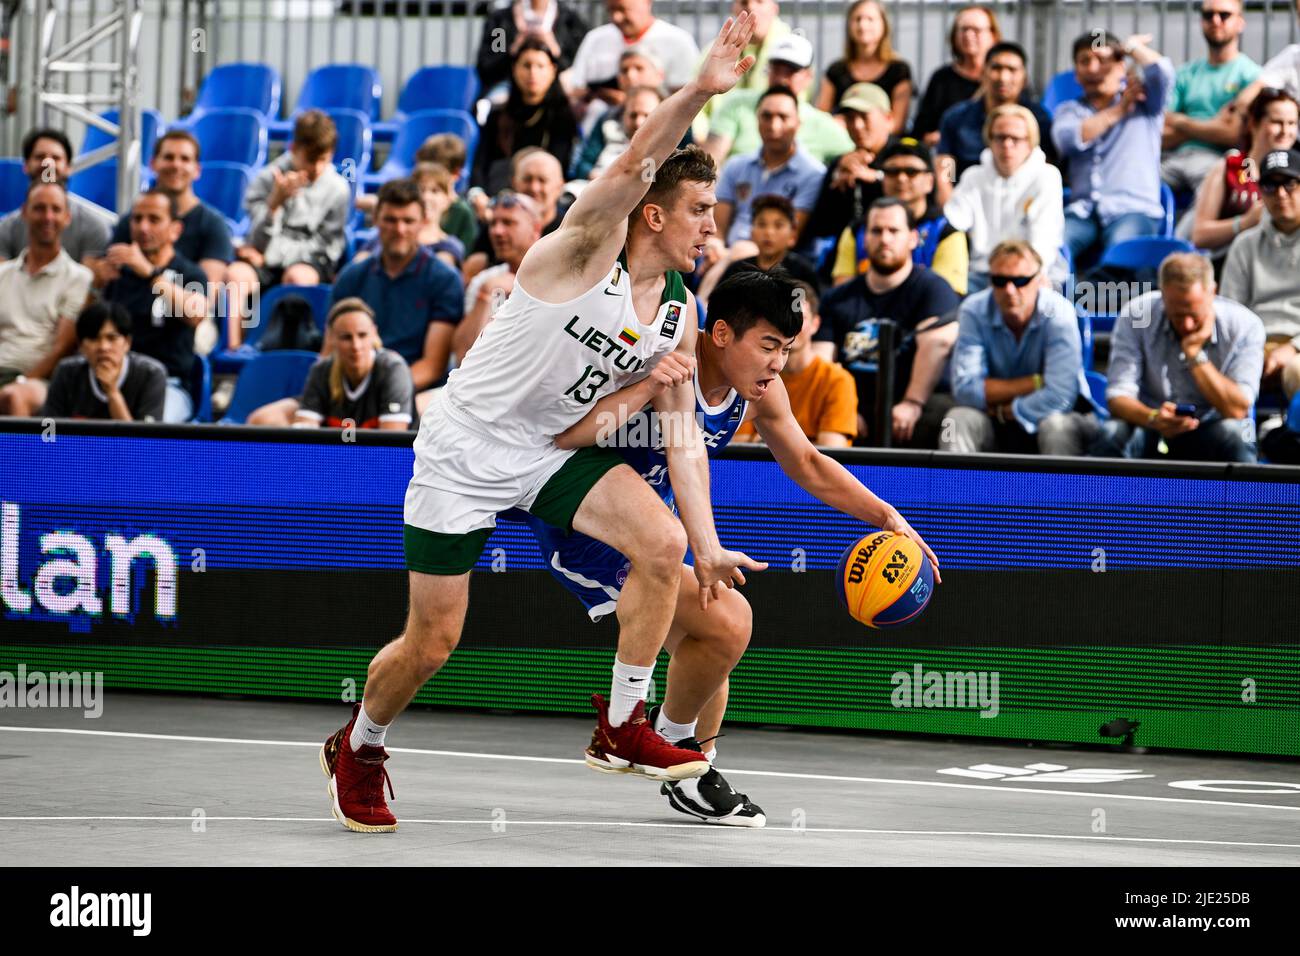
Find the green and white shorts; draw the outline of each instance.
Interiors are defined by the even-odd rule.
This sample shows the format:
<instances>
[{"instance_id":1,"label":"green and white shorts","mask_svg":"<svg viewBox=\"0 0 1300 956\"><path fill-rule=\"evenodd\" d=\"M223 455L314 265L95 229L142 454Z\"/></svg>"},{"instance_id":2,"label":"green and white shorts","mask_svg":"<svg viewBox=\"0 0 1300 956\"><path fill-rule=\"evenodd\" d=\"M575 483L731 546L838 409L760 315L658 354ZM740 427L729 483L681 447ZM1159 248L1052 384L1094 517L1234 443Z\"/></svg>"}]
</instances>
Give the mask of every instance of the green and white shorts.
<instances>
[{"instance_id":1,"label":"green and white shorts","mask_svg":"<svg viewBox=\"0 0 1300 956\"><path fill-rule=\"evenodd\" d=\"M573 518L585 496L605 473L625 462L614 450L597 446L565 451L552 445L532 448L505 444L493 439L489 427L449 408L441 390L423 415L415 444L415 464L404 502L404 548L408 570L429 574L457 576L472 569L495 525L497 515L512 508L520 508L557 527L571 531Z\"/></svg>"}]
</instances>

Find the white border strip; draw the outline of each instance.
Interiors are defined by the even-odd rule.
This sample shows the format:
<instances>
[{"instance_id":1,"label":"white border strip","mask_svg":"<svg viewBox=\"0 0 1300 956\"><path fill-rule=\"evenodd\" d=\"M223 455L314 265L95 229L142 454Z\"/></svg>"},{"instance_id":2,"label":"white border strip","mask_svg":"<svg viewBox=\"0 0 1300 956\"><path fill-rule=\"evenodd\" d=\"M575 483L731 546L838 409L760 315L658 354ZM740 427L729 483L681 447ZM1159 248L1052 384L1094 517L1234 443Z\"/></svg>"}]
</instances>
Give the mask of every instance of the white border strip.
<instances>
[{"instance_id":1,"label":"white border strip","mask_svg":"<svg viewBox=\"0 0 1300 956\"><path fill-rule=\"evenodd\" d=\"M1300 805L1281 805L1162 796L988 785L873 777L737 769L729 765L725 767L726 774L781 778L990 791L1004 793L1023 793L1044 796L1064 796L1216 806L1222 806L1300 812ZM246 738L229 738L58 728L21 727L0 725L0 732L41 733L224 744L312 748L319 749L322 743L313 741L283 741ZM390 747L389 753L495 760L505 760L562 764L584 764L580 759Z\"/></svg>"}]
</instances>

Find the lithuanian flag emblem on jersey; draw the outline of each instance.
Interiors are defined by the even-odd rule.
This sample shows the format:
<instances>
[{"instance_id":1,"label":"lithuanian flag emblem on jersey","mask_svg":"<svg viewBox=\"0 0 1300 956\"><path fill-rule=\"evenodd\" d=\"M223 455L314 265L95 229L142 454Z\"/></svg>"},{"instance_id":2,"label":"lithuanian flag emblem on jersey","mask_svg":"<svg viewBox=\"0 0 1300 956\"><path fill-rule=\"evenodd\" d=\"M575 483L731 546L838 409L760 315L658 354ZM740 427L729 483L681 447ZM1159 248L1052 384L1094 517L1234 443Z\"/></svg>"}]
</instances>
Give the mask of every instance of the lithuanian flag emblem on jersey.
<instances>
[{"instance_id":1,"label":"lithuanian flag emblem on jersey","mask_svg":"<svg viewBox=\"0 0 1300 956\"><path fill-rule=\"evenodd\" d=\"M636 333L626 327L624 327L618 337L620 341L629 346L634 346L639 340L640 336Z\"/></svg>"}]
</instances>

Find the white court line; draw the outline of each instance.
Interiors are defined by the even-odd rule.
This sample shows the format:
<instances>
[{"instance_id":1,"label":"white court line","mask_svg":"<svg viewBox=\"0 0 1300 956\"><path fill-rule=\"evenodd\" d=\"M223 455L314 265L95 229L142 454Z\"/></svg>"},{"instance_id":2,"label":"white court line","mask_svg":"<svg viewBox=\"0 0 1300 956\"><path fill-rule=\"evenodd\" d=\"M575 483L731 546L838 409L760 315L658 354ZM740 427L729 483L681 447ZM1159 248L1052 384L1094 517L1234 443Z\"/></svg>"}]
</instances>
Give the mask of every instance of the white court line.
<instances>
[{"instance_id":1,"label":"white court line","mask_svg":"<svg viewBox=\"0 0 1300 956\"><path fill-rule=\"evenodd\" d=\"M1012 838L1122 842L1300 849L1300 844L1291 844L1164 838L1153 838L987 831L961 831L807 827L800 829L785 827L765 827L762 832L801 834L805 833L924 836ZM333 818L218 816L115 816L0 816L0 822L189 822L195 819L216 822L333 823ZM414 819L402 818L398 824L449 825L562 827L610 827L688 829L699 831L706 824L620 821L529 821L481 819ZM747 831L752 828L708 826L710 832Z\"/></svg>"},{"instance_id":2,"label":"white court line","mask_svg":"<svg viewBox=\"0 0 1300 956\"><path fill-rule=\"evenodd\" d=\"M936 781L738 769L727 764L725 768L727 775L742 775L797 779L976 790L1006 793L1022 793L1049 796L1064 796L1172 803L1292 811L1300 811L1300 805L1277 805L1235 801L1213 800L1162 796L999 786ZM293 747L320 749L321 742L263 740L250 738L229 738L105 731L64 728L44 728L0 726L0 732L45 733L226 744ZM419 755L586 765L579 759L389 747L387 752Z\"/></svg>"}]
</instances>

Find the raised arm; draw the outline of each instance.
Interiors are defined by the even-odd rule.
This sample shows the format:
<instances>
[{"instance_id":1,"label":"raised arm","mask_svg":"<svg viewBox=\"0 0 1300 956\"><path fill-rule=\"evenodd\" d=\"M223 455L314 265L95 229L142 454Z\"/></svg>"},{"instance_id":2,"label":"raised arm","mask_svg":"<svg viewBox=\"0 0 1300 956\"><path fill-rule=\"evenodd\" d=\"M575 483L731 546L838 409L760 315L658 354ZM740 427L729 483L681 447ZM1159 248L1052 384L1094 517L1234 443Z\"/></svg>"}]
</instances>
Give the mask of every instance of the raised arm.
<instances>
[{"instance_id":1,"label":"raised arm","mask_svg":"<svg viewBox=\"0 0 1300 956\"><path fill-rule=\"evenodd\" d=\"M625 243L628 218L644 197L660 164L671 154L711 96L727 92L754 63L754 56L741 56L753 32L753 16L745 12L726 21L694 80L659 105L633 137L626 152L586 188L565 215L562 227L530 248L518 273L523 286L539 290L553 283L555 275L586 271L585 263L599 263L592 270L603 273Z\"/></svg>"}]
</instances>

